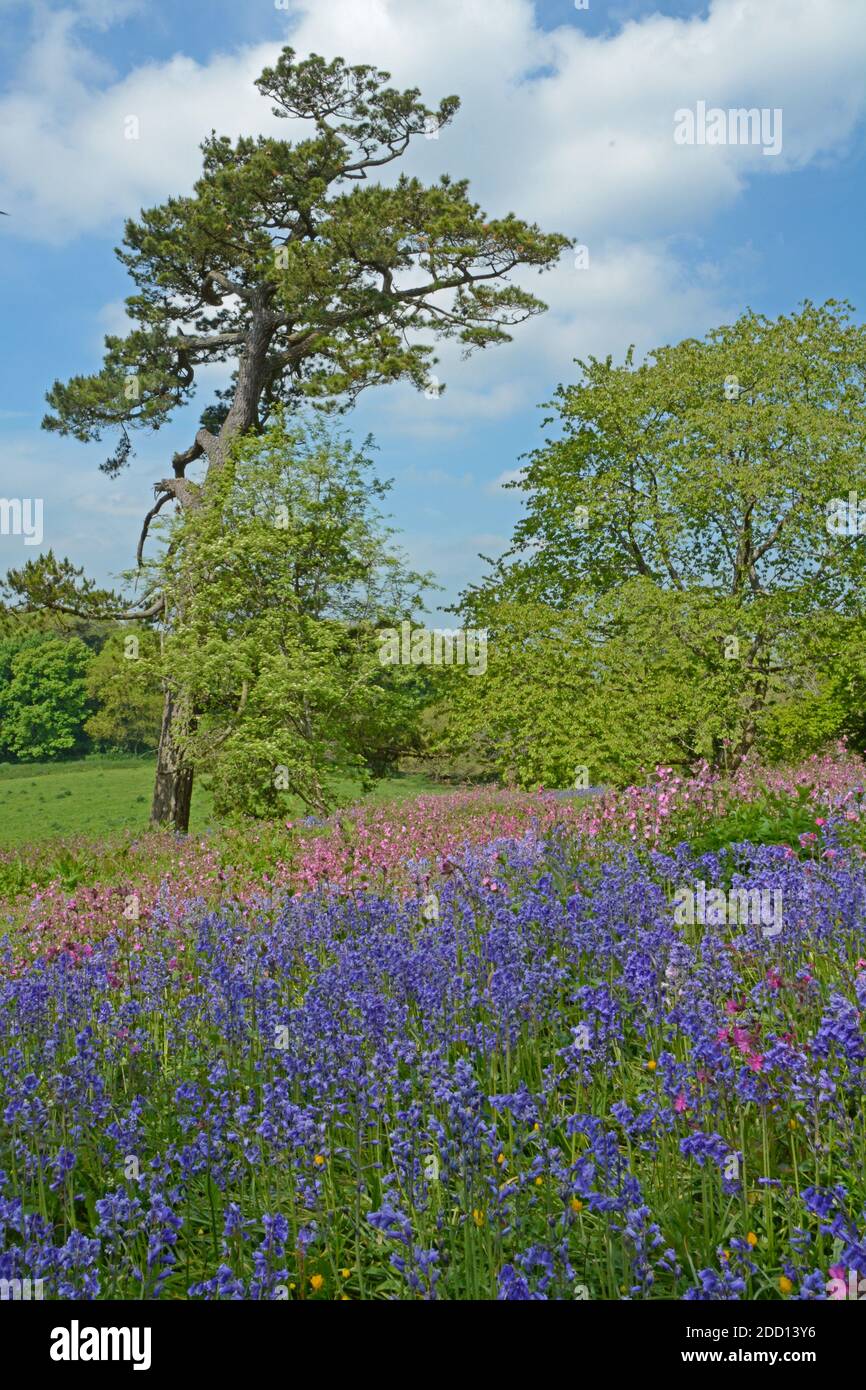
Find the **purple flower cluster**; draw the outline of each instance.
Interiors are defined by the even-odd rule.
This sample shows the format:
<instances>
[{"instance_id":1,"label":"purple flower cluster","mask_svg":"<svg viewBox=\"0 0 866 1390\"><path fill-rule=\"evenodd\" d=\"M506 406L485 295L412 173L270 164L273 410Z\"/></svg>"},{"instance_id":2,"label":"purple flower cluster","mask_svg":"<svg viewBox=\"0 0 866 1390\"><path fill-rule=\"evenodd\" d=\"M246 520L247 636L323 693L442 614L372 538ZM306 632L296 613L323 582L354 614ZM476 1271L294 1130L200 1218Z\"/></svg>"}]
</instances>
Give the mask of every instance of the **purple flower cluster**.
<instances>
[{"instance_id":1,"label":"purple flower cluster","mask_svg":"<svg viewBox=\"0 0 866 1390\"><path fill-rule=\"evenodd\" d=\"M684 845L669 855L612 848L606 860L586 864L564 839L532 843L499 846L494 880L488 850L468 851L438 887L438 913L431 919L418 900L319 892L245 911L196 908L137 953L122 934L106 938L85 958L40 960L0 988L0 1278L39 1277L49 1297L269 1299L313 1297L562 1299L575 1297L725 1299L761 1296L823 1297L821 1281L834 1259L866 1274L864 1127L866 867L853 851L807 862L777 846L744 847L695 859ZM770 938L755 924L680 926L671 909L676 886L697 882L782 892L784 930Z\"/></svg>"}]
</instances>

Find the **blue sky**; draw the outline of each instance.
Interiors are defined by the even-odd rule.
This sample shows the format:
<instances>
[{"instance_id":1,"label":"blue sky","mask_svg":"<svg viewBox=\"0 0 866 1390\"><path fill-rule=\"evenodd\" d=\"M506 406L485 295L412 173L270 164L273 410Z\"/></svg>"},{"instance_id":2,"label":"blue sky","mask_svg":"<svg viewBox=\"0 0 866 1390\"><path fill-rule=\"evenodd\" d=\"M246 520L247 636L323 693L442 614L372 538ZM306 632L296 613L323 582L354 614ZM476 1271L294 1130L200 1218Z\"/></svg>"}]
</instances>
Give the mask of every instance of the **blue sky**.
<instances>
[{"instance_id":1,"label":"blue sky","mask_svg":"<svg viewBox=\"0 0 866 1390\"><path fill-rule=\"evenodd\" d=\"M0 209L0 282L5 326L0 384L0 497L44 498L44 547L71 558L103 583L129 564L153 481L167 472L170 452L184 446L217 378L206 380L195 407L158 434L137 438L138 455L124 476L111 482L97 468L113 445L82 445L40 431L45 391L54 379L98 367L103 333L123 330L127 281L113 254L125 217L189 187L198 169L197 143L212 126L230 134L267 128L270 117L251 80L282 44L385 66L398 86L418 85L430 104L455 91L464 105L452 127L414 149L407 166L422 177L465 176L491 215L510 210L588 245L590 269L578 272L569 256L545 279L526 281L551 305L548 315L516 330L514 341L464 363L449 348L436 369L447 390L434 401L401 386L369 392L346 422L354 434L375 433L381 474L395 478L390 510L412 560L439 575L446 602L484 569L476 555L505 549L521 502L500 486L541 437L539 404L575 372L575 356L646 350L728 321L746 306L775 315L804 299L847 298L864 311L864 140L866 5L858 0L755 0L590 2L588 10L556 0L300 0L279 8L271 1L74 0L50 5L0 0ZM673 112L701 100L710 106L782 109L784 139L776 158L754 148L676 146ZM0 571L34 556L20 536L0 536ZM124 117L139 116L140 141L123 140Z\"/></svg>"}]
</instances>

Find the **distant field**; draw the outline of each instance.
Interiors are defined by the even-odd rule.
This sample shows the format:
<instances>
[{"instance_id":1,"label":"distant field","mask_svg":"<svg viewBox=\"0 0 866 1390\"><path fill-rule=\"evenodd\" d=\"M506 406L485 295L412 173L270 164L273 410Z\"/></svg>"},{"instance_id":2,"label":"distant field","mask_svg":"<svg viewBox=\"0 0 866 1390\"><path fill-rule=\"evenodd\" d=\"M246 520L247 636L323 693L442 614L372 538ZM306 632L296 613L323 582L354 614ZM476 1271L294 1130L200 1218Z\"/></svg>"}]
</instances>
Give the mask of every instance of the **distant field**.
<instances>
[{"instance_id":1,"label":"distant field","mask_svg":"<svg viewBox=\"0 0 866 1390\"><path fill-rule=\"evenodd\" d=\"M93 757L67 763L0 764L0 845L8 846L77 834L96 836L123 828L144 828L147 824L153 787L154 759L121 759ZM192 813L194 828L200 829L212 819L211 801L207 792L200 788L194 794Z\"/></svg>"},{"instance_id":2,"label":"distant field","mask_svg":"<svg viewBox=\"0 0 866 1390\"><path fill-rule=\"evenodd\" d=\"M125 828L144 829L147 824L153 787L154 759L127 759L93 756L78 761L62 763L0 764L0 848L79 834L95 837ZM420 774L407 774L381 782L371 797L376 800L397 800L427 792L440 792L448 789ZM214 822L212 800L207 790L200 785L194 790L190 829L199 831ZM291 814L303 814L300 802ZM347 791L356 790L347 784Z\"/></svg>"}]
</instances>

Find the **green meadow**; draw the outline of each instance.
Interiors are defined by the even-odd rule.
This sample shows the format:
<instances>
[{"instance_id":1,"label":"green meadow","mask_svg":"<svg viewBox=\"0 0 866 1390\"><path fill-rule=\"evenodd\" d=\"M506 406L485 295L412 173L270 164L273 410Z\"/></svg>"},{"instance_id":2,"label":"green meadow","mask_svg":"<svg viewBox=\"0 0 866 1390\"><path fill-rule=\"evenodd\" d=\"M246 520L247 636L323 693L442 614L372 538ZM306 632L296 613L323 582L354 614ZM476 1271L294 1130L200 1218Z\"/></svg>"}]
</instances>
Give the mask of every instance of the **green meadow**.
<instances>
[{"instance_id":1,"label":"green meadow","mask_svg":"<svg viewBox=\"0 0 866 1390\"><path fill-rule=\"evenodd\" d=\"M66 762L14 764L0 763L0 849L76 835L98 837L123 829L140 830L147 829L154 776L154 757L91 756ZM449 787L420 773L408 773L382 780L369 795L371 800L392 802L427 793L447 791ZM190 827L194 833L216 823L210 793L200 780L194 791ZM348 798L357 799L361 794L360 784L345 783L341 790ZM307 814L299 801L286 811L292 817Z\"/></svg>"}]
</instances>

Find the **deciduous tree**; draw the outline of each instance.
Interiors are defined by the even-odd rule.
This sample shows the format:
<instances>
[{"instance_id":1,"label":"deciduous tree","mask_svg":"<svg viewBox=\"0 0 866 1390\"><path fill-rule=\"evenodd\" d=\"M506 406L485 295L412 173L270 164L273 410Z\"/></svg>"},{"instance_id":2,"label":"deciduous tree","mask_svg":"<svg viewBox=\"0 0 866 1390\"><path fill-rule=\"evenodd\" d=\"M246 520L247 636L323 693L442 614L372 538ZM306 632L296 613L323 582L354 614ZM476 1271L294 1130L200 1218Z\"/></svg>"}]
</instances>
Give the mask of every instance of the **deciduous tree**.
<instances>
[{"instance_id":1,"label":"deciduous tree","mask_svg":"<svg viewBox=\"0 0 866 1390\"><path fill-rule=\"evenodd\" d=\"M524 780L559 778L570 764L595 764L597 775L632 777L651 762L738 764L769 730L776 748L799 727L804 738L826 729L842 696L814 701L840 683L843 651L848 695L863 684L855 647L863 640L865 537L837 524L851 497L866 497L866 331L844 304L830 302L771 320L752 311L706 336L659 349L643 362L588 359L577 384L559 387L553 402L559 431L532 454L516 485L527 501L511 547L483 584L463 596L467 618L490 629L490 680L453 684L456 727L480 740L498 730L500 762L518 761ZM546 707L552 688L560 688L565 707L535 735L533 706ZM799 714L779 715L799 702Z\"/></svg>"}]
</instances>

